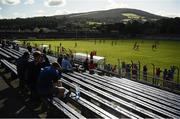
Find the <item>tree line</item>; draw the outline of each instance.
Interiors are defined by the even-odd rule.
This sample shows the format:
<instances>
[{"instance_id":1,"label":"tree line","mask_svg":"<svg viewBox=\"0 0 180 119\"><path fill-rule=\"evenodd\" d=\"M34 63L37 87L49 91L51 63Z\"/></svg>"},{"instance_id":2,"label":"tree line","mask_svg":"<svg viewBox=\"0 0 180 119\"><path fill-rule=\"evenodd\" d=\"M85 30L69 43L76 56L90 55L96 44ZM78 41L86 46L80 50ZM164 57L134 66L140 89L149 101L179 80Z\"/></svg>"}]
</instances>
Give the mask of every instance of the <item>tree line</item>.
<instances>
[{"instance_id":1,"label":"tree line","mask_svg":"<svg viewBox=\"0 0 180 119\"><path fill-rule=\"evenodd\" d=\"M51 30L55 30L55 32L65 32L70 31L75 32L79 31L84 32L96 31L96 32L104 34L111 33L115 33L121 35L134 35L138 34L145 35L155 35L159 34L176 35L180 34L180 18L166 18L154 21L148 21L144 22L135 20L131 20L125 23L122 22L110 24L106 24L106 23L90 25L86 24L87 23L83 21L83 23L79 22L77 23L64 17L65 18L58 19L55 17L39 17L35 18L29 18L21 19L23 18L11 19L1 19L0 22L0 31L8 31L10 30L22 32L26 30L28 30L32 32L34 32L33 30L36 28L46 28ZM42 31L37 31L40 32L44 32Z\"/></svg>"},{"instance_id":2,"label":"tree line","mask_svg":"<svg viewBox=\"0 0 180 119\"><path fill-rule=\"evenodd\" d=\"M151 21L143 22L135 21L130 21L125 24L123 23L119 23L103 25L98 27L98 31L99 30L102 32L111 33L109 32L115 31L119 33L119 34L130 35L128 34L133 35L139 34L146 35L155 35L159 34L176 35L180 34L180 30L177 29L180 29L180 18L169 18L167 19L161 19L156 21L150 22Z\"/></svg>"}]
</instances>

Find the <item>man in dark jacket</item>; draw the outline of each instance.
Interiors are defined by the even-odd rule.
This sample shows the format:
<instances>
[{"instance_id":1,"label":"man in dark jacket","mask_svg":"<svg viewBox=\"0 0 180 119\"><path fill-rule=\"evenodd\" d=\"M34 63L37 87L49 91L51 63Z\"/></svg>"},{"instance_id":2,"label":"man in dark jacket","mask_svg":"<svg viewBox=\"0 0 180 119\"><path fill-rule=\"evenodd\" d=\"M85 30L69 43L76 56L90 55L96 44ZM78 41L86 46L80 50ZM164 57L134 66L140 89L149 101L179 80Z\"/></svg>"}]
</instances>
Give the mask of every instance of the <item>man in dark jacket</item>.
<instances>
[{"instance_id":1,"label":"man in dark jacket","mask_svg":"<svg viewBox=\"0 0 180 119\"><path fill-rule=\"evenodd\" d=\"M29 56L29 53L27 52L23 52L25 53L21 56L23 57L20 57L17 61L17 75L19 79L19 86L20 92L23 92L25 88L27 80L26 78L27 76L26 77L27 73L27 68Z\"/></svg>"},{"instance_id":2,"label":"man in dark jacket","mask_svg":"<svg viewBox=\"0 0 180 119\"><path fill-rule=\"evenodd\" d=\"M44 54L42 55L40 51L36 51L33 53L34 59L34 61L29 62L28 67L28 85L31 91L31 98L32 100L37 99L38 95L37 97L37 91L36 87L38 78L41 70L41 68L43 68L50 65L48 58Z\"/></svg>"},{"instance_id":3,"label":"man in dark jacket","mask_svg":"<svg viewBox=\"0 0 180 119\"><path fill-rule=\"evenodd\" d=\"M83 63L83 66L85 71L88 70L89 70L88 64L89 66L88 59L87 57L86 59Z\"/></svg>"}]
</instances>

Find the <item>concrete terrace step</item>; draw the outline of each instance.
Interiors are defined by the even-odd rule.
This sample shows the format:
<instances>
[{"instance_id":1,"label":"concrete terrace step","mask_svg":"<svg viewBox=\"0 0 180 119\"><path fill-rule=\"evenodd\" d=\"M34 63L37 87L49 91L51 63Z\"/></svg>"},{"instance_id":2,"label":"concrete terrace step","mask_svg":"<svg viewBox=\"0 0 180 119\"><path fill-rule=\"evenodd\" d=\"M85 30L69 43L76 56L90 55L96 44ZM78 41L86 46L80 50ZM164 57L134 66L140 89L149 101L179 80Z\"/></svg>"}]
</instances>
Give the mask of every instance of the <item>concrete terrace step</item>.
<instances>
[{"instance_id":1,"label":"concrete terrace step","mask_svg":"<svg viewBox=\"0 0 180 119\"><path fill-rule=\"evenodd\" d=\"M17 94L13 88L9 87L2 77L0 77L0 118L10 118L14 117L19 118L37 118L38 116L31 112L22 102L17 95Z\"/></svg>"}]
</instances>

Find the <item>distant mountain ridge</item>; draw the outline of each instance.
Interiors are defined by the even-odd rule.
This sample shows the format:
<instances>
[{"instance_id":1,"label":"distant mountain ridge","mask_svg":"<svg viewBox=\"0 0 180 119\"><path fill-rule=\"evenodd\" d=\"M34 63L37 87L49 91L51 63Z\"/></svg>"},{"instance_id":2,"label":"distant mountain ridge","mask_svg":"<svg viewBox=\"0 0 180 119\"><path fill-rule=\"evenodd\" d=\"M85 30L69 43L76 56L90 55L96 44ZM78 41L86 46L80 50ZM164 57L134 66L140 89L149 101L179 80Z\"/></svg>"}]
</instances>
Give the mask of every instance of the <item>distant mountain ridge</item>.
<instances>
[{"instance_id":1,"label":"distant mountain ridge","mask_svg":"<svg viewBox=\"0 0 180 119\"><path fill-rule=\"evenodd\" d=\"M120 8L118 9L114 9L98 11L95 11L83 13L77 13L65 15L60 15L52 16L58 19L64 18L64 17L68 20L72 21L83 20L92 20L97 22L112 23L122 22L132 20L147 21L151 21L158 20L164 18L164 17L150 13L140 10L134 9L124 8Z\"/></svg>"},{"instance_id":2,"label":"distant mountain ridge","mask_svg":"<svg viewBox=\"0 0 180 119\"><path fill-rule=\"evenodd\" d=\"M4 19L0 20L0 30L5 31L9 31L28 32L55 32L59 31L64 32L73 32L77 30L82 31L97 31L105 29L107 30L109 26L107 25L112 25L116 23L121 23L128 24L132 25L131 24L133 20L140 21L137 23L144 23L147 21L154 21L162 19L167 17L165 17L146 12L141 10L124 8L120 8L118 9L114 9L98 11L95 11L83 13L77 13L64 15L46 16L27 18L6 19Z\"/></svg>"}]
</instances>

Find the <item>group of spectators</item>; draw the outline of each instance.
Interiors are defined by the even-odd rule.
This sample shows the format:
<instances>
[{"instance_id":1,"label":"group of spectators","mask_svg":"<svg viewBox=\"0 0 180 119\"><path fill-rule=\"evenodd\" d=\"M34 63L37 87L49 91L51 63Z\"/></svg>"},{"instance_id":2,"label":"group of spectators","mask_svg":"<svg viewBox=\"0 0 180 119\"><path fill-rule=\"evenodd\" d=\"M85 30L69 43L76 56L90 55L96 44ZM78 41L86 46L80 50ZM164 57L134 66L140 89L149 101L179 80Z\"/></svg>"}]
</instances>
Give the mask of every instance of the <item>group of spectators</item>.
<instances>
[{"instance_id":1,"label":"group of spectators","mask_svg":"<svg viewBox=\"0 0 180 119\"><path fill-rule=\"evenodd\" d=\"M74 64L72 57L71 57L68 55L64 55L60 54L57 60L57 62L61 65L62 69L62 71L66 73L67 72L73 72L73 68Z\"/></svg>"},{"instance_id":2,"label":"group of spectators","mask_svg":"<svg viewBox=\"0 0 180 119\"><path fill-rule=\"evenodd\" d=\"M64 101L66 102L71 92L66 91L64 87L62 86L61 77L61 72L64 70L58 62L56 62L50 63L46 55L40 52L40 51L37 51L33 52L33 54L34 59L31 61L29 61L30 52L25 52L17 61L17 68L18 78L20 79L19 88L20 89L19 92L23 94L26 94L28 89L30 92L30 100L35 103L38 104L42 102L42 99L47 98L49 98L51 101L54 95L55 95L60 98ZM63 62L66 62L66 58L64 57L62 61L62 65L63 67L65 63Z\"/></svg>"},{"instance_id":3,"label":"group of spectators","mask_svg":"<svg viewBox=\"0 0 180 119\"><path fill-rule=\"evenodd\" d=\"M160 85L160 80L162 75L162 80L163 78L164 82L169 81L173 81L175 72L175 67L173 66L172 65L168 71L168 69L164 69L163 71L158 67L156 68L154 74L155 72L153 79L154 77L154 84L156 85ZM122 61L121 75L122 77L130 79L137 80L138 78L139 70L139 66L136 64L126 64L123 62ZM142 74L143 80L147 81L148 79L148 69L147 65L144 65L142 71L143 69ZM116 70L117 73L118 69L116 65L115 64L113 69L113 65L109 64L105 64L105 65L104 69L111 72L114 70L112 69Z\"/></svg>"},{"instance_id":4,"label":"group of spectators","mask_svg":"<svg viewBox=\"0 0 180 119\"><path fill-rule=\"evenodd\" d=\"M60 54L58 57L56 62L50 63L49 60L46 55L44 51L43 54L41 51L37 49L33 52L32 48L29 44L27 47L28 51L23 54L17 61L17 68L18 78L20 79L19 88L19 92L23 94L27 93L27 90L31 91L30 92L30 97L31 101L37 103L41 102L41 99L47 98L51 99L55 95L62 99L62 100L66 102L71 92L66 91L66 90L62 85L60 78L61 80L61 73L71 73L75 70L80 71L84 71L89 70L89 73L92 74L94 73L95 65L91 59L89 62L88 58L83 62L82 67L79 66L75 68L75 65L73 61L73 57L71 55L65 54ZM33 56L33 60L29 58L31 53Z\"/></svg>"},{"instance_id":5,"label":"group of spectators","mask_svg":"<svg viewBox=\"0 0 180 119\"><path fill-rule=\"evenodd\" d=\"M9 47L11 46L12 48L18 51L19 51L19 45L17 43L7 40L0 40L0 43L2 48Z\"/></svg>"},{"instance_id":6,"label":"group of spectators","mask_svg":"<svg viewBox=\"0 0 180 119\"><path fill-rule=\"evenodd\" d=\"M118 70L117 65L105 64L104 69L105 70L115 73L118 73Z\"/></svg>"},{"instance_id":7,"label":"group of spectators","mask_svg":"<svg viewBox=\"0 0 180 119\"><path fill-rule=\"evenodd\" d=\"M26 79L26 82L31 90L31 96L34 97L38 93L47 92L42 90L38 92L38 88L39 90L40 88L44 90L39 82L40 81L41 83L41 79L47 78L48 76L46 76L47 75L51 75L46 72L49 72L53 73L52 70L54 69L58 72L56 75L55 70L53 75L49 76L50 79L53 85L48 87L51 87L53 90L52 86L53 86L55 83L57 87L57 84L61 87L63 85L59 85L61 83L57 83L58 80L61 76L61 72L67 73L68 72L72 72L75 70L81 72L83 72L88 70L90 74L94 74L94 70L96 69L96 66L93 62L93 53L89 54L92 55L90 59L86 58L82 64L83 65L75 65L73 59L73 55L63 54L59 54L57 61L57 62L50 65L49 61L45 54L47 53L45 48L41 51L43 52L42 54L39 50L33 53L34 59L34 61L30 62L28 62L27 53L26 53L19 59L17 63L21 64L20 65L16 65L21 69L23 69L23 74L21 71L18 71L18 75L20 79ZM125 78L137 80L139 76L139 66L136 64L128 64L122 63L122 67L121 72L122 77L127 77ZM172 81L174 77L174 73L175 69L176 68L172 67L168 70L166 68L163 72L163 80L165 80ZM115 73L119 73L120 68L117 68L117 65L114 65L108 64L104 66L104 70ZM159 85L160 77L162 72L160 68L156 68L155 71L154 84ZM148 77L148 69L146 65L144 65L143 68L142 74L143 80L147 81ZM29 52L32 52L32 48L29 44L27 48ZM24 87L21 85L25 82L21 82L19 87ZM55 78L50 78L54 76L59 78ZM22 66L28 66L27 68ZM27 70L28 73L24 73ZM53 93L51 93L51 98L52 96ZM48 84L49 85L50 84L46 82L46 84ZM48 92L48 97L50 96ZM44 76L42 75L44 74L46 75ZM55 90L51 91L51 92L55 92L53 91ZM26 58L26 63L25 61Z\"/></svg>"},{"instance_id":8,"label":"group of spectators","mask_svg":"<svg viewBox=\"0 0 180 119\"><path fill-rule=\"evenodd\" d=\"M61 65L62 69L62 71L66 73L67 72L73 72L74 70L78 72L82 72L89 71L90 74L94 74L94 70L95 70L97 66L93 61L93 57L92 59L90 58L91 59L86 58L83 62L82 60L82 64L76 64L74 63L73 54L64 54L66 55L60 54L58 57L57 62Z\"/></svg>"},{"instance_id":9,"label":"group of spectators","mask_svg":"<svg viewBox=\"0 0 180 119\"><path fill-rule=\"evenodd\" d=\"M12 46L13 49L19 51L19 44L13 43Z\"/></svg>"},{"instance_id":10,"label":"group of spectators","mask_svg":"<svg viewBox=\"0 0 180 119\"><path fill-rule=\"evenodd\" d=\"M173 82L175 71L175 67L173 66L172 65L168 71L168 69L164 69L163 72L160 68L156 68L156 78L155 76L156 81L155 84L158 85L159 85L159 81L161 72L162 72L162 77L164 81L164 85L167 86L172 80Z\"/></svg>"}]
</instances>

